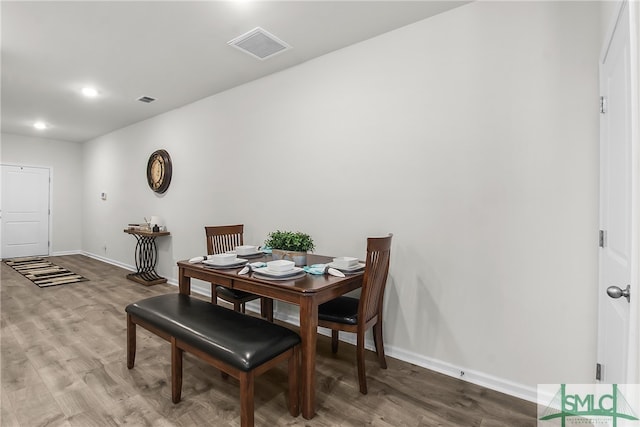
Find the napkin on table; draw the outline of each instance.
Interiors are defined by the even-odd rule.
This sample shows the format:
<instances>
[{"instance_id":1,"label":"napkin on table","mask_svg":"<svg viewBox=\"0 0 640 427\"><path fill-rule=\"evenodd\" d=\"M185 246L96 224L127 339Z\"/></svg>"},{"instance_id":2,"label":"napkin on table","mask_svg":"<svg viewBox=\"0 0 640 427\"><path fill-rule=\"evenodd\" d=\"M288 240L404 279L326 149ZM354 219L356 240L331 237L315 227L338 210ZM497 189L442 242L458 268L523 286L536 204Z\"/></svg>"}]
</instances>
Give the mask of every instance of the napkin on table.
<instances>
[{"instance_id":1,"label":"napkin on table","mask_svg":"<svg viewBox=\"0 0 640 427\"><path fill-rule=\"evenodd\" d=\"M250 263L246 264L244 268L238 272L238 275L243 275L253 271L254 268L257 268L266 267L266 263L262 262L253 262L255 263Z\"/></svg>"},{"instance_id":2,"label":"napkin on table","mask_svg":"<svg viewBox=\"0 0 640 427\"><path fill-rule=\"evenodd\" d=\"M332 275L338 277L345 277L344 273L338 270L333 268L329 268L327 264L315 264L303 267L304 271L310 274L316 275L327 274Z\"/></svg>"},{"instance_id":3,"label":"napkin on table","mask_svg":"<svg viewBox=\"0 0 640 427\"><path fill-rule=\"evenodd\" d=\"M200 256L189 259L188 263L199 263L212 257L212 255L203 255L205 256Z\"/></svg>"}]
</instances>

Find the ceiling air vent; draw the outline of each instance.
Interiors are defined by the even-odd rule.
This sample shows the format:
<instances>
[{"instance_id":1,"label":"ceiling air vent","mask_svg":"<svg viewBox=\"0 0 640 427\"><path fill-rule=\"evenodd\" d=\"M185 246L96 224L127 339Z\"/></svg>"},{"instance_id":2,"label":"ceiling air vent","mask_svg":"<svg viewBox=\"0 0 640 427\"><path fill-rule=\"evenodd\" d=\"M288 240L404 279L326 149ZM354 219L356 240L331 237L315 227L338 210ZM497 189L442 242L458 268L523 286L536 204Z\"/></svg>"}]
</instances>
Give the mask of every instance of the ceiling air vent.
<instances>
[{"instance_id":1,"label":"ceiling air vent","mask_svg":"<svg viewBox=\"0 0 640 427\"><path fill-rule=\"evenodd\" d=\"M264 60L291 48L292 47L260 27L256 27L256 28L228 42L228 44L241 50L260 60Z\"/></svg>"},{"instance_id":2,"label":"ceiling air vent","mask_svg":"<svg viewBox=\"0 0 640 427\"><path fill-rule=\"evenodd\" d=\"M157 99L147 96L142 96L137 99L137 100L141 102L148 103L154 102Z\"/></svg>"}]
</instances>

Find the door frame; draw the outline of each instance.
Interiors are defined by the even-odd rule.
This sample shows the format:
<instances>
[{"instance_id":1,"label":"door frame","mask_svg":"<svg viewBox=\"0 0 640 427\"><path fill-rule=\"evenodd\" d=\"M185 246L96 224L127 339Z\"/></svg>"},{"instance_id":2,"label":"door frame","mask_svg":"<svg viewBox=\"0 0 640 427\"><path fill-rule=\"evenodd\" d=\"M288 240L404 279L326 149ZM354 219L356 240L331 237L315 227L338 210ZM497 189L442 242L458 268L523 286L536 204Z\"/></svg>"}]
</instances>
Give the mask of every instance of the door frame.
<instances>
[{"instance_id":1,"label":"door frame","mask_svg":"<svg viewBox=\"0 0 640 427\"><path fill-rule=\"evenodd\" d=\"M640 325L640 198L639 194L640 190L640 78L639 65L640 57L638 53L640 48L640 35L638 25L640 21L640 14L637 1L627 1L629 9L631 76L631 85L632 89L631 100L631 114L632 166L632 178L634 186L632 200L632 230L634 230L632 240L632 250L635 255L632 266L631 285L634 290L635 299L631 297L630 320L629 365L630 369L628 380L633 383L640 384Z\"/></svg>"},{"instance_id":2,"label":"door frame","mask_svg":"<svg viewBox=\"0 0 640 427\"><path fill-rule=\"evenodd\" d=\"M602 76L602 65L607 55L615 31L621 18L624 8L628 8L630 60L631 100L631 182L632 189L631 202L631 276L630 280L631 298L630 302L627 364L627 374L626 383L631 384L640 384L640 340L638 336L640 332L640 289L639 285L640 259L640 198L638 194L640 190L640 127L639 112L640 93L638 89L640 82L640 74L638 68L638 52L639 44L638 21L639 21L638 6L636 1L623 0L617 9L603 41L603 45L599 60L599 75ZM601 279L602 275L599 272L598 287L598 301L606 296L600 295L602 287ZM597 358L600 349L596 348ZM601 88L602 82L598 81Z\"/></svg>"},{"instance_id":3,"label":"door frame","mask_svg":"<svg viewBox=\"0 0 640 427\"><path fill-rule=\"evenodd\" d=\"M49 212L48 219L48 240L49 244L47 248L47 256L52 256L53 236L53 232L52 228L54 211L53 210L53 176L53 168L49 166L31 165L16 163L12 163L0 162L0 169L5 166L12 167L19 167L32 168L45 169L49 171L49 185L48 198L49 196L48 205ZM2 212L2 198L0 195L0 215ZM2 245L0 245L0 260L3 259L2 250ZM0 173L0 188L2 188L2 173ZM0 223L0 242L2 238L2 228Z\"/></svg>"}]
</instances>

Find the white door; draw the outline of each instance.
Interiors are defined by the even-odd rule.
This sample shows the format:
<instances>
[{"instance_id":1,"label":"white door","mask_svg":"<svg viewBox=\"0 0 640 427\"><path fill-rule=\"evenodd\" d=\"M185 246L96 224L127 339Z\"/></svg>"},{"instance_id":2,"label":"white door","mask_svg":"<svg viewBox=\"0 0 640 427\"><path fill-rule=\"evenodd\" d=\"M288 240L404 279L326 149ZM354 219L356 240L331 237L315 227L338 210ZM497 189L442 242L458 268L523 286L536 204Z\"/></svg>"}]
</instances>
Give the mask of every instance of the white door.
<instances>
[{"instance_id":1,"label":"white door","mask_svg":"<svg viewBox=\"0 0 640 427\"><path fill-rule=\"evenodd\" d=\"M2 258L8 258L45 255L49 255L49 212L50 172L48 168L25 167L20 166L2 165L1 228L1 254Z\"/></svg>"},{"instance_id":2,"label":"white door","mask_svg":"<svg viewBox=\"0 0 640 427\"><path fill-rule=\"evenodd\" d=\"M637 351L634 337L638 328L630 322L632 310L637 310L637 303L640 293L633 282L635 276L633 272L638 263L638 251L636 243L638 218L634 213L637 194L636 179L637 170L633 160L637 153L633 143L632 69L630 43L629 3L623 2L617 23L600 65L600 86L603 103L601 114L600 153L600 209L601 247L599 257L599 289L598 362L601 367L600 380L605 383L620 384L631 383L635 374ZM625 292L630 285L630 303L621 291ZM615 285L620 291L615 290L607 289ZM619 297L613 299L608 293Z\"/></svg>"}]
</instances>

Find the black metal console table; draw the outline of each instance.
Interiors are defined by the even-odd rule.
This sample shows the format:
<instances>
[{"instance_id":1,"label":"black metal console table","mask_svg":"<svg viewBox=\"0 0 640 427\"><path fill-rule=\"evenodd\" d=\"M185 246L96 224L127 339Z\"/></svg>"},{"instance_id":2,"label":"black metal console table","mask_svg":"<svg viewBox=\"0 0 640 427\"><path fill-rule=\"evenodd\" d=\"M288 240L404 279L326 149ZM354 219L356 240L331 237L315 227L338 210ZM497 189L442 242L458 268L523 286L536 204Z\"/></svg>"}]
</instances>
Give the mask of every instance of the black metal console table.
<instances>
[{"instance_id":1,"label":"black metal console table","mask_svg":"<svg viewBox=\"0 0 640 427\"><path fill-rule=\"evenodd\" d=\"M167 279L160 276L156 273L155 268L157 260L157 247L155 241L155 237L171 235L168 231L157 232L133 229L125 229L124 232L133 235L137 240L135 258L137 272L126 275L128 279L144 285L149 286L167 282Z\"/></svg>"}]
</instances>

